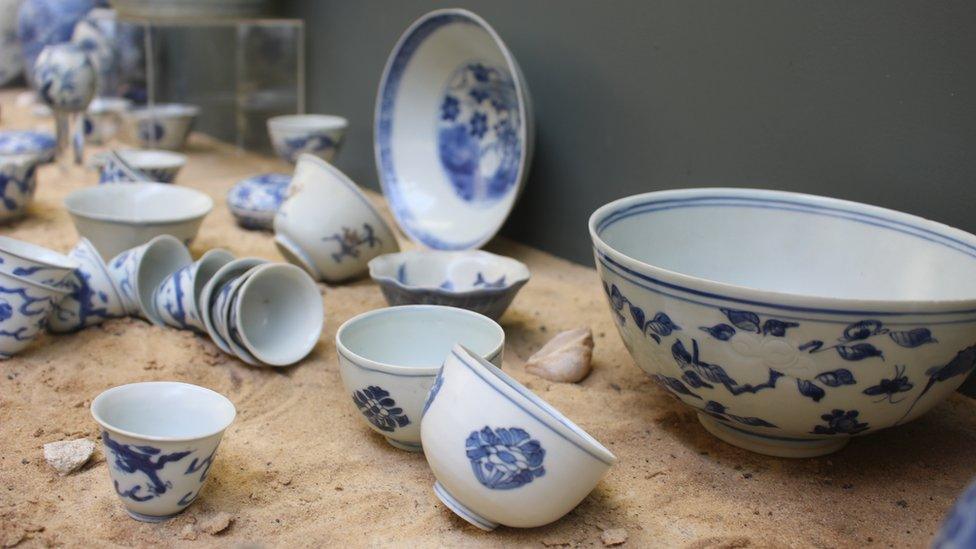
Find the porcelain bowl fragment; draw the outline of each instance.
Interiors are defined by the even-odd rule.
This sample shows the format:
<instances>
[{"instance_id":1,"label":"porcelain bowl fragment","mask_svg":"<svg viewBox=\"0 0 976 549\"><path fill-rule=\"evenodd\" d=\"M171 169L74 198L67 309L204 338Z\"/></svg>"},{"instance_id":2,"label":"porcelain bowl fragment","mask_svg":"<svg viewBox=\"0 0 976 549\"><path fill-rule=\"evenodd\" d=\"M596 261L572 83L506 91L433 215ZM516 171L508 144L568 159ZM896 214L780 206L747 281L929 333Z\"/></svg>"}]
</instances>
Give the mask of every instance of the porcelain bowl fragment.
<instances>
[{"instance_id":1,"label":"porcelain bowl fragment","mask_svg":"<svg viewBox=\"0 0 976 549\"><path fill-rule=\"evenodd\" d=\"M616 457L605 447L552 406L484 359L458 344L449 354L428 396L421 424L421 437L425 455L436 480L433 490L442 503L464 520L483 530L491 530L500 525L525 528L542 526L557 520L573 509L588 495L616 461Z\"/></svg>"},{"instance_id":2,"label":"porcelain bowl fragment","mask_svg":"<svg viewBox=\"0 0 976 549\"><path fill-rule=\"evenodd\" d=\"M485 315L495 320L501 317L523 285L529 281L530 273L526 265L514 259L478 250L452 252L435 250L400 252L378 256L369 262L370 276L380 287L389 305L424 304L443 305L468 309Z\"/></svg>"},{"instance_id":3,"label":"porcelain bowl fragment","mask_svg":"<svg viewBox=\"0 0 976 549\"><path fill-rule=\"evenodd\" d=\"M420 428L426 397L445 359L456 344L462 344L498 367L502 366L505 336L504 331L497 323L482 315L462 309L433 305L410 305L379 309L360 314L345 322L336 333L336 345L343 385L368 426L397 448L413 451L421 451Z\"/></svg>"},{"instance_id":4,"label":"porcelain bowl fragment","mask_svg":"<svg viewBox=\"0 0 976 549\"><path fill-rule=\"evenodd\" d=\"M187 245L194 239L204 218L213 207L213 200L207 195L195 189L153 182L122 185L101 185L73 191L65 200L65 204L80 235L90 239L104 258L111 258L125 250L142 244L157 236L164 234L172 235Z\"/></svg>"},{"instance_id":5,"label":"porcelain bowl fragment","mask_svg":"<svg viewBox=\"0 0 976 549\"><path fill-rule=\"evenodd\" d=\"M858 203L808 195L764 190L715 188L664 191L623 198L601 207L589 219L596 266L623 342L639 367L697 413L706 430L727 442L764 454L792 457L808 457L834 452L854 437L915 419L953 393L976 363L976 236L919 217Z\"/></svg>"},{"instance_id":6,"label":"porcelain bowl fragment","mask_svg":"<svg viewBox=\"0 0 976 549\"><path fill-rule=\"evenodd\" d=\"M136 383L114 387L98 395L92 402L90 408L92 416L101 429L101 436L111 482L127 513L137 521L158 522L166 520L185 510L199 495L213 463L223 433L235 418L236 410L230 400L212 390L184 383L163 381Z\"/></svg>"},{"instance_id":7,"label":"porcelain bowl fragment","mask_svg":"<svg viewBox=\"0 0 976 549\"><path fill-rule=\"evenodd\" d=\"M5 272L44 285L58 287L62 285L70 273L80 266L79 262L69 257L44 247L7 236L0 236L0 272Z\"/></svg>"},{"instance_id":8,"label":"porcelain bowl fragment","mask_svg":"<svg viewBox=\"0 0 976 549\"><path fill-rule=\"evenodd\" d=\"M283 115L270 118L267 123L270 139L277 154L284 160L294 164L302 154L311 154L331 163L340 148L348 125L347 119L333 115L309 114L300 114L296 115Z\"/></svg>"}]
</instances>

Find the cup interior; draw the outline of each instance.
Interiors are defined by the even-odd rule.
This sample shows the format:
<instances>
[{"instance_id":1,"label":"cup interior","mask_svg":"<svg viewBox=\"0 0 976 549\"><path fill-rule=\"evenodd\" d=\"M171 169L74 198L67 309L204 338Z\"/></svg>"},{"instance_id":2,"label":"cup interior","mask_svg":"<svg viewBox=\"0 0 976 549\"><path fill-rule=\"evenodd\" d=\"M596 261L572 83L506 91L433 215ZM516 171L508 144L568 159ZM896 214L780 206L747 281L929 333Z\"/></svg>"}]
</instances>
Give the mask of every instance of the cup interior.
<instances>
[{"instance_id":1,"label":"cup interior","mask_svg":"<svg viewBox=\"0 0 976 549\"><path fill-rule=\"evenodd\" d=\"M92 415L99 424L109 429L136 437L150 439L189 440L207 437L221 432L232 422L236 414L235 406L225 397L207 388L179 382L143 382L115 387L100 394L91 404Z\"/></svg>"},{"instance_id":2,"label":"cup interior","mask_svg":"<svg viewBox=\"0 0 976 549\"><path fill-rule=\"evenodd\" d=\"M348 124L348 120L340 116L330 115L306 114L304 115L287 115L274 117L269 120L270 127L275 130L296 131L333 130L345 128Z\"/></svg>"},{"instance_id":3,"label":"cup interior","mask_svg":"<svg viewBox=\"0 0 976 549\"><path fill-rule=\"evenodd\" d=\"M172 103L158 104L152 106L142 107L129 111L131 115L137 118L164 118L187 117L196 116L199 112L199 108L192 105Z\"/></svg>"},{"instance_id":4,"label":"cup interior","mask_svg":"<svg viewBox=\"0 0 976 549\"><path fill-rule=\"evenodd\" d=\"M203 193L189 188L158 183L134 183L123 185L102 185L86 188L72 193L65 199L65 203L71 213L80 217L127 223L158 223L194 219L206 215L213 206L213 200Z\"/></svg>"},{"instance_id":5,"label":"cup interior","mask_svg":"<svg viewBox=\"0 0 976 549\"><path fill-rule=\"evenodd\" d=\"M234 260L234 256L230 252L220 249L215 249L207 252L199 261L194 279L193 298L193 303L199 303L200 298L204 287L222 267Z\"/></svg>"},{"instance_id":6,"label":"cup interior","mask_svg":"<svg viewBox=\"0 0 976 549\"><path fill-rule=\"evenodd\" d=\"M502 348L504 341L504 331L497 323L480 314L458 308L430 305L411 305L381 309L363 314L350 320L340 328L336 339L342 347L361 358L386 367L421 368L438 369L455 345L461 344L482 357L490 357Z\"/></svg>"},{"instance_id":7,"label":"cup interior","mask_svg":"<svg viewBox=\"0 0 976 549\"><path fill-rule=\"evenodd\" d=\"M176 168L185 164L185 156L178 153L162 150L152 150L125 150L117 151L117 153L122 160L131 166L138 169L153 168L163 169L164 168Z\"/></svg>"},{"instance_id":8,"label":"cup interior","mask_svg":"<svg viewBox=\"0 0 976 549\"><path fill-rule=\"evenodd\" d=\"M321 297L317 286L306 273L296 266L285 264L274 264L261 267L250 276L239 290L236 304L238 325L243 344L259 361L275 366L292 364L304 358L317 342L321 334L324 315Z\"/></svg>"},{"instance_id":9,"label":"cup interior","mask_svg":"<svg viewBox=\"0 0 976 549\"><path fill-rule=\"evenodd\" d=\"M159 284L168 276L191 262L192 258L186 247L177 239L168 235L163 235L150 242L145 251L139 264L136 285L139 295L140 304L147 313L152 309L146 305L152 303L152 296Z\"/></svg>"}]
</instances>

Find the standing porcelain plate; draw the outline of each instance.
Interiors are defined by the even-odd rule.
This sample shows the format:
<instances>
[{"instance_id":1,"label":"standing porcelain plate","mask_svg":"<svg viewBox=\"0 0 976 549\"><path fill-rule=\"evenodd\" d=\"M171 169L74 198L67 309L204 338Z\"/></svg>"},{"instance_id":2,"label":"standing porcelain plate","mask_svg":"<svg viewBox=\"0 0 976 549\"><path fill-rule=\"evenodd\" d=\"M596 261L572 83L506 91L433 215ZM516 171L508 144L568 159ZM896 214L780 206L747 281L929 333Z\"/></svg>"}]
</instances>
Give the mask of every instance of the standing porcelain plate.
<instances>
[{"instance_id":1,"label":"standing porcelain plate","mask_svg":"<svg viewBox=\"0 0 976 549\"><path fill-rule=\"evenodd\" d=\"M532 152L532 115L527 87L517 63L494 30L478 16L462 9L432 11L415 22L401 37L388 60L378 94L375 117L375 155L383 190L400 227L414 240L430 248L456 250L480 247L494 236L509 215L524 182Z\"/></svg>"}]
</instances>

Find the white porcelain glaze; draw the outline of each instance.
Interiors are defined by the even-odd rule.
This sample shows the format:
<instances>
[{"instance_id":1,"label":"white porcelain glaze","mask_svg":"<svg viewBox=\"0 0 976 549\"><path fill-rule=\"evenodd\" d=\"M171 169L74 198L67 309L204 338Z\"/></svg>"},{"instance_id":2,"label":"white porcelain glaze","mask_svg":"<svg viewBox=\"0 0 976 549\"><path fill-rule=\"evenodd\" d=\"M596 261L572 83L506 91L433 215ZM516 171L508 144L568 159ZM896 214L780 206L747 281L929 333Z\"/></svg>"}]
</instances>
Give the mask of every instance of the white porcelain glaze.
<instances>
[{"instance_id":1,"label":"white porcelain glaze","mask_svg":"<svg viewBox=\"0 0 976 549\"><path fill-rule=\"evenodd\" d=\"M180 329L191 329L204 333L206 329L197 305L205 285L222 267L234 259L231 253L222 249L211 249L198 260L177 270L165 278L156 289L153 295L153 309L164 324Z\"/></svg>"},{"instance_id":2,"label":"white porcelain glaze","mask_svg":"<svg viewBox=\"0 0 976 549\"><path fill-rule=\"evenodd\" d=\"M154 293L161 283L171 274L192 263L192 258L186 246L176 238L169 235L161 235L154 238L147 243L124 251L108 262L109 271L116 289L121 297L127 314L139 316L157 325L165 325L155 310Z\"/></svg>"},{"instance_id":3,"label":"white porcelain glaze","mask_svg":"<svg viewBox=\"0 0 976 549\"><path fill-rule=\"evenodd\" d=\"M41 246L6 236L0 236L0 272L5 272L37 283L56 287L61 286L67 276L80 265L76 260Z\"/></svg>"},{"instance_id":4,"label":"white porcelain glaze","mask_svg":"<svg viewBox=\"0 0 976 549\"><path fill-rule=\"evenodd\" d=\"M331 163L341 146L348 124L346 119L339 116L315 114L280 115L269 119L267 125L272 144L278 155L283 159L294 164L302 154L311 154Z\"/></svg>"},{"instance_id":5,"label":"white porcelain glaze","mask_svg":"<svg viewBox=\"0 0 976 549\"><path fill-rule=\"evenodd\" d=\"M456 251L424 250L384 254L369 261L370 277L379 284L389 305L420 304L446 305L468 309L485 315L496 320L502 315L523 285L529 280L530 274L526 265L514 259L478 250Z\"/></svg>"},{"instance_id":6,"label":"white porcelain glaze","mask_svg":"<svg viewBox=\"0 0 976 549\"><path fill-rule=\"evenodd\" d=\"M579 504L604 476L617 459L611 452L554 408L493 365L458 345L450 353L430 393L421 425L421 436L426 458L436 479L434 491L440 500L462 518L481 529L492 530L499 524L514 527L538 527L559 519Z\"/></svg>"},{"instance_id":7,"label":"white porcelain glaze","mask_svg":"<svg viewBox=\"0 0 976 549\"><path fill-rule=\"evenodd\" d=\"M70 193L64 202L80 235L90 239L104 258L110 258L125 250L139 245L161 234L169 234L188 244L193 240L204 217L212 210L213 200L202 192L189 188L158 183L140 183L125 185L102 185L81 189Z\"/></svg>"},{"instance_id":8,"label":"white porcelain glaze","mask_svg":"<svg viewBox=\"0 0 976 549\"><path fill-rule=\"evenodd\" d=\"M230 322L231 315L234 305L234 299L241 287L260 266L255 266L224 284L221 288L215 289L216 297L211 308L211 318L215 331L219 334L221 341L227 345L235 356L245 363L254 366L258 366L262 363L241 343L239 332L232 332Z\"/></svg>"},{"instance_id":9,"label":"white porcelain glaze","mask_svg":"<svg viewBox=\"0 0 976 549\"><path fill-rule=\"evenodd\" d=\"M139 143L142 147L153 149L179 150L183 149L200 110L198 106L185 104L170 103L132 109L124 114L123 120L130 139Z\"/></svg>"},{"instance_id":10,"label":"white porcelain glaze","mask_svg":"<svg viewBox=\"0 0 976 549\"><path fill-rule=\"evenodd\" d=\"M227 398L209 389L180 382L145 382L118 386L101 393L92 402L90 408L93 417L100 427L104 452L112 485L129 515L136 520L151 522L163 521L181 512L198 497L210 470L223 434L236 415L236 408Z\"/></svg>"},{"instance_id":11,"label":"white porcelain glaze","mask_svg":"<svg viewBox=\"0 0 976 549\"><path fill-rule=\"evenodd\" d=\"M95 247L86 238L81 238L75 247L69 252L68 257L77 262L79 266L64 280L63 286L71 292L59 302L50 316L48 324L49 330L56 333L73 332L86 327L98 324L108 319L125 316L126 310L109 274L107 266Z\"/></svg>"},{"instance_id":12,"label":"white porcelain glaze","mask_svg":"<svg viewBox=\"0 0 976 549\"><path fill-rule=\"evenodd\" d=\"M146 175L150 181L166 183L172 183L186 162L187 157L182 154L166 150L144 149L142 150L123 150L117 151L118 155L131 167Z\"/></svg>"},{"instance_id":13,"label":"white porcelain glaze","mask_svg":"<svg viewBox=\"0 0 976 549\"><path fill-rule=\"evenodd\" d=\"M451 349L459 343L498 366L502 366L505 334L498 324L485 316L462 309L432 305L411 305L379 309L360 314L345 322L338 330L335 338L341 377L346 390L367 425L385 438L395 447L412 451L420 451L420 420L428 392ZM400 410L392 416L389 410ZM382 399L387 405L378 404Z\"/></svg>"},{"instance_id":14,"label":"white porcelain glaze","mask_svg":"<svg viewBox=\"0 0 976 549\"><path fill-rule=\"evenodd\" d=\"M338 169L319 158L307 154L301 156L287 192L288 196L277 212L274 224L276 245L288 261L302 267L317 280L337 282L359 276L366 272L368 261L380 254L398 251L399 247L390 228L358 186Z\"/></svg>"},{"instance_id":15,"label":"white porcelain glaze","mask_svg":"<svg viewBox=\"0 0 976 549\"><path fill-rule=\"evenodd\" d=\"M261 363L271 366L286 366L297 363L308 355L319 341L324 324L325 313L320 291L314 281L301 269L292 265L278 263L260 266L256 268L233 295L228 313L229 331L233 341L243 346Z\"/></svg>"},{"instance_id":16,"label":"white porcelain glaze","mask_svg":"<svg viewBox=\"0 0 976 549\"><path fill-rule=\"evenodd\" d=\"M266 260L255 258L243 258L233 260L220 268L204 286L197 304L197 309L201 316L206 331L216 346L226 353L234 355L234 351L222 337L217 330L212 316L214 304L218 296L219 290L226 284L256 266L267 262Z\"/></svg>"},{"instance_id":17,"label":"white porcelain glaze","mask_svg":"<svg viewBox=\"0 0 976 549\"><path fill-rule=\"evenodd\" d=\"M511 53L495 30L480 16L463 9L444 9L427 13L412 24L399 39L387 61L377 95L374 125L374 145L377 167L384 192L399 226L414 240L430 248L455 250L478 248L490 240L506 221L528 174L534 139L532 105L524 77Z\"/></svg>"},{"instance_id":18,"label":"white porcelain glaze","mask_svg":"<svg viewBox=\"0 0 976 549\"><path fill-rule=\"evenodd\" d=\"M856 436L916 419L955 390L976 363L976 236L910 215L861 204L816 196L763 190L718 188L665 191L623 198L599 209L589 218L597 266L623 341L639 367L697 412L705 428L725 441L757 452L790 457L808 457L836 451Z\"/></svg>"},{"instance_id":19,"label":"white porcelain glaze","mask_svg":"<svg viewBox=\"0 0 976 549\"><path fill-rule=\"evenodd\" d=\"M49 316L55 305L69 292L65 289L46 285L0 271L0 360L7 359L28 347L38 334L42 332Z\"/></svg>"}]
</instances>

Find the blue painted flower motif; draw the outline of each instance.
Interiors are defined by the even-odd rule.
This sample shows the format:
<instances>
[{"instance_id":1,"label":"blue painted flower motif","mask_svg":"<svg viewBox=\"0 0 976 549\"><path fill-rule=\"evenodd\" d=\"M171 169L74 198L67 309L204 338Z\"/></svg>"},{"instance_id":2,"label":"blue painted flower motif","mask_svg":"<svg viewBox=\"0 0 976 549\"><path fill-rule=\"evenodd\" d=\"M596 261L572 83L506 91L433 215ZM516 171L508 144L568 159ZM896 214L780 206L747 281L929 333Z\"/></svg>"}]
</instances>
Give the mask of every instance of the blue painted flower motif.
<instances>
[{"instance_id":1,"label":"blue painted flower motif","mask_svg":"<svg viewBox=\"0 0 976 549\"><path fill-rule=\"evenodd\" d=\"M487 116L477 111L472 117L470 121L470 131L471 135L479 139L483 137L487 131Z\"/></svg>"},{"instance_id":2,"label":"blue painted flower motif","mask_svg":"<svg viewBox=\"0 0 976 549\"><path fill-rule=\"evenodd\" d=\"M362 231L346 227L342 227L342 232L321 238L324 241L335 241L339 246L339 250L331 254L334 261L339 263L346 257L358 258L360 253L360 248L366 247L371 248L381 245L381 239L376 236L373 227L368 223L363 223L363 227Z\"/></svg>"},{"instance_id":3,"label":"blue painted flower motif","mask_svg":"<svg viewBox=\"0 0 976 549\"><path fill-rule=\"evenodd\" d=\"M393 432L399 427L403 427L410 424L410 420L404 413L403 409L397 406L395 400L391 398L389 392L377 386L369 386L363 389L355 391L352 396L353 401L368 420L379 429L386 432Z\"/></svg>"},{"instance_id":4,"label":"blue painted flower motif","mask_svg":"<svg viewBox=\"0 0 976 549\"><path fill-rule=\"evenodd\" d=\"M869 429L869 424L858 421L859 411L855 410L851 410L847 411L839 409L834 409L828 414L824 414L820 417L826 422L826 425L816 425L811 434L826 435L844 434L853 435L865 431Z\"/></svg>"},{"instance_id":5,"label":"blue painted flower motif","mask_svg":"<svg viewBox=\"0 0 976 549\"><path fill-rule=\"evenodd\" d=\"M460 104L457 98L450 96L446 96L441 106L441 120L454 121L460 113Z\"/></svg>"},{"instance_id":6,"label":"blue painted flower motif","mask_svg":"<svg viewBox=\"0 0 976 549\"><path fill-rule=\"evenodd\" d=\"M543 463L546 452L538 441L531 438L525 430L517 427L493 429L486 425L482 430L471 432L465 443L466 454L470 461L474 475L486 488L502 490L519 488L546 474Z\"/></svg>"}]
</instances>

